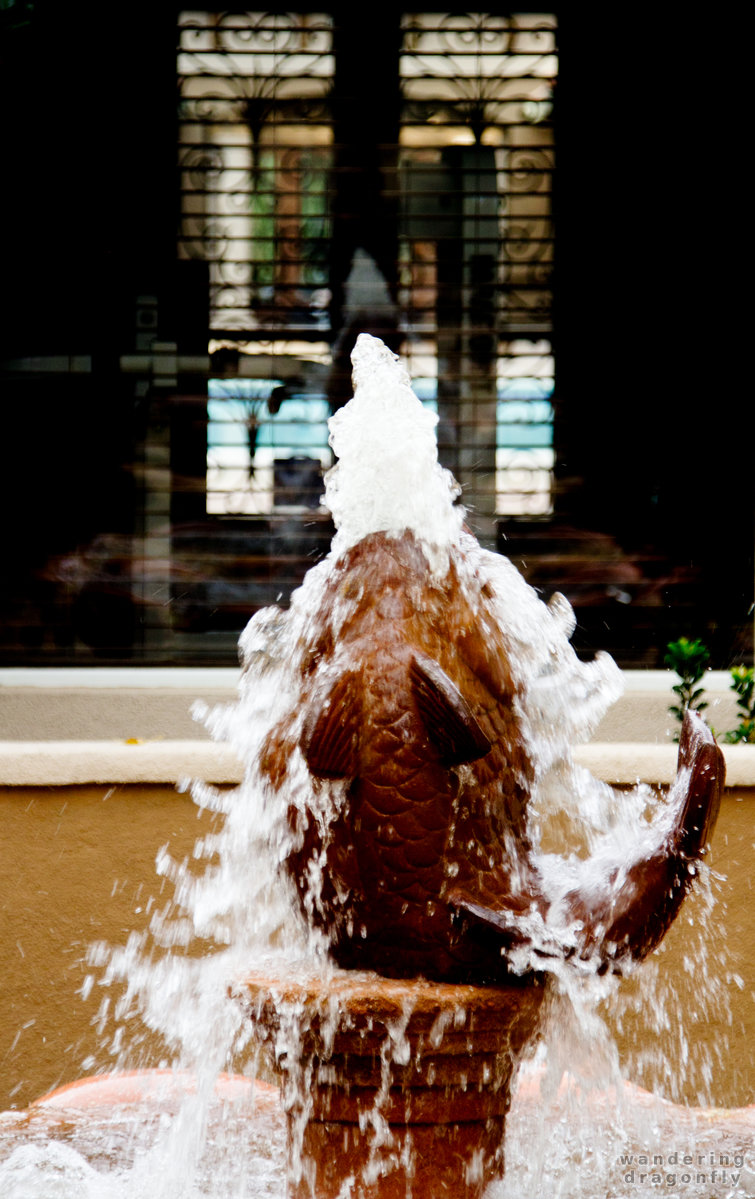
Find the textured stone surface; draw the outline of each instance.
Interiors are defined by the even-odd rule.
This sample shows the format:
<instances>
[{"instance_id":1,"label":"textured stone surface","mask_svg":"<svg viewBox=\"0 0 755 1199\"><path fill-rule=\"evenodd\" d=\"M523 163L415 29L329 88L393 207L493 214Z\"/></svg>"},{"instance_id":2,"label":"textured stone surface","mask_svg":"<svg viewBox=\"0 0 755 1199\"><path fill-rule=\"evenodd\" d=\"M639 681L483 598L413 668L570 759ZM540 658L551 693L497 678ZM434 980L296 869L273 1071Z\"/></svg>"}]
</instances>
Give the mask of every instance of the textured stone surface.
<instances>
[{"instance_id":1,"label":"textured stone surface","mask_svg":"<svg viewBox=\"0 0 755 1199\"><path fill-rule=\"evenodd\" d=\"M249 1013L258 1035L271 1047L281 1073L283 1105L289 1116L290 1192L296 1199L337 1199L349 1178L353 1179L352 1199L436 1199L441 1195L479 1199L491 1180L502 1175L504 1124L511 1100L511 1083L519 1058L538 1031L547 993L543 986L485 987L432 983L422 979L390 980L369 973L299 974L290 965L281 972L251 975L235 986L233 992Z\"/></svg>"}]
</instances>

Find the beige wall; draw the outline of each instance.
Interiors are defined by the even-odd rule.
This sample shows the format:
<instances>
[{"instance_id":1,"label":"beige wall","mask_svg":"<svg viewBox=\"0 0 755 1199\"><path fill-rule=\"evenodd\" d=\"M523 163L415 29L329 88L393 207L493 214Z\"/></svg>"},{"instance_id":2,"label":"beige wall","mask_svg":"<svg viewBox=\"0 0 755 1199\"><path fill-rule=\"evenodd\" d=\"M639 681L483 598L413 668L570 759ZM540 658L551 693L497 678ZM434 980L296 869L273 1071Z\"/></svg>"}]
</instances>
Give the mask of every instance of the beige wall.
<instances>
[{"instance_id":1,"label":"beige wall","mask_svg":"<svg viewBox=\"0 0 755 1199\"><path fill-rule=\"evenodd\" d=\"M77 993L88 970L82 961L87 945L96 939L122 945L131 930L144 928L148 899L168 886L154 872L155 854L167 841L174 855L183 856L206 828L190 799L169 787L88 786L48 788L17 787L0 789L3 867L0 879L0 977L0 1108L23 1107L47 1090L82 1075L81 1061L91 1053L106 1067L90 1022L100 1002L96 987L86 1003ZM716 871L729 876L722 886L712 926L704 933L702 949L697 942L700 903L688 903L657 959L658 989L678 994L695 1061L717 1051L728 1038L723 1064L714 1068L711 1098L720 1105L737 1106L755 1101L755 961L751 952L755 931L751 869L755 822L755 790L725 797L714 846ZM654 1029L650 998L625 981L618 1001L611 1001L608 1021L620 1034L623 1057L634 1080L668 1087L668 1078L642 1065L641 1058L661 1048L675 1075L680 1053L674 1014L672 1032L660 1041ZM706 1012L702 981L706 973L721 989ZM695 1103L700 1080L698 1071L676 1095ZM159 1061L160 1046L147 1045L140 1064L153 1065ZM731 1003L733 1018L729 1026L724 1001ZM741 976L741 990L727 975ZM691 972L684 968L684 956L691 957Z\"/></svg>"},{"instance_id":2,"label":"beige wall","mask_svg":"<svg viewBox=\"0 0 755 1199\"><path fill-rule=\"evenodd\" d=\"M90 1024L102 997L97 988L86 1004L77 993L89 971L82 961L88 945L97 940L123 945L130 931L144 928L148 899L171 887L155 875L154 862L159 848L168 842L172 853L182 858L207 826L188 797L169 788L85 787L0 789L0 824L3 847L3 870L0 879L0 973L0 1109L24 1106L53 1087L82 1075L82 1059L97 1051L97 1037Z\"/></svg>"},{"instance_id":3,"label":"beige wall","mask_svg":"<svg viewBox=\"0 0 755 1199\"><path fill-rule=\"evenodd\" d=\"M0 669L0 741L94 741L128 739L171 740L206 739L208 735L203 725L193 720L190 712L194 700L205 700L209 706L234 701L240 672L234 669L151 669L147 668L83 669ZM660 743L670 741L678 726L667 711L674 698L671 687L676 678L668 671L625 671L625 694L612 706L594 735L594 741ZM730 676L725 672L707 672L704 683L710 706L706 714L713 728L722 732L737 725L735 697L730 688Z\"/></svg>"}]
</instances>

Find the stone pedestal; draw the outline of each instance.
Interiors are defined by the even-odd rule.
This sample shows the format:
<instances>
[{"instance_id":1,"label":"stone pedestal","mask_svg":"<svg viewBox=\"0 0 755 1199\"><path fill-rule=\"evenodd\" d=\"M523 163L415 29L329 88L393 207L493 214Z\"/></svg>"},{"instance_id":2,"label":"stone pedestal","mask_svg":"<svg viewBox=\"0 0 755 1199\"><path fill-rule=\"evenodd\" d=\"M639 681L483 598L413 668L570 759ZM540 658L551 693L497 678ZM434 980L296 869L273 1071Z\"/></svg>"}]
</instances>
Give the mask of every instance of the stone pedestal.
<instances>
[{"instance_id":1,"label":"stone pedestal","mask_svg":"<svg viewBox=\"0 0 755 1199\"><path fill-rule=\"evenodd\" d=\"M325 977L287 972L251 976L233 988L234 995L246 1008L261 1040L269 1047L281 1076L282 1096L288 1124L290 1196L298 1199L398 1199L479 1199L490 1181L503 1174L503 1137L513 1071L524 1049L537 1033L545 992L543 986L481 987L386 979L373 974L334 971Z\"/></svg>"}]
</instances>

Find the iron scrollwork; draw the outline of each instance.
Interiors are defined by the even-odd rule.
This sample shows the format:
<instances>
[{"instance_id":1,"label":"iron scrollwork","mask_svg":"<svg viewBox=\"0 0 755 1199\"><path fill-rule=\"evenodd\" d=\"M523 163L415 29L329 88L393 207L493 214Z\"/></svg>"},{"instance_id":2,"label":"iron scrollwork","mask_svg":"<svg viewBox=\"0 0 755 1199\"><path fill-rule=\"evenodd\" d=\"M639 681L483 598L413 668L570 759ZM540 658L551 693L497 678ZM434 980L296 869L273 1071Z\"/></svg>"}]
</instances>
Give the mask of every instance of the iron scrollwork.
<instances>
[{"instance_id":1,"label":"iron scrollwork","mask_svg":"<svg viewBox=\"0 0 755 1199\"><path fill-rule=\"evenodd\" d=\"M273 310L297 308L306 315L312 290L324 286L321 265L326 256L320 243L327 233L325 173L329 165L326 148L310 147L301 130L330 126L330 92L333 72L331 18L323 14L213 13L187 14L180 27L179 66L179 108L182 130L179 163L183 176L183 214L180 238L182 254L211 261L211 305L216 328L271 323Z\"/></svg>"}]
</instances>

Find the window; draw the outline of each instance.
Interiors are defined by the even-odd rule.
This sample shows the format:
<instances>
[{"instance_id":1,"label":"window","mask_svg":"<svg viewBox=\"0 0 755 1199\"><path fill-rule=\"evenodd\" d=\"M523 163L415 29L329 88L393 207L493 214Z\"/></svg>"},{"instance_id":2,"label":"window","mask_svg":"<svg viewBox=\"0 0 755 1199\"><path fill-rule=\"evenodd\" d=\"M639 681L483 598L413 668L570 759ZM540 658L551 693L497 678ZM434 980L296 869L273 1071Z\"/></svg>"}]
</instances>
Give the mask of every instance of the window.
<instances>
[{"instance_id":1,"label":"window","mask_svg":"<svg viewBox=\"0 0 755 1199\"><path fill-rule=\"evenodd\" d=\"M371 150L375 173L334 139L343 135L343 106L356 102L335 56L355 51L330 15L185 12L180 17L180 51L182 221L178 252L208 261L210 274L210 319L215 359L232 367L210 386L207 450L207 512L228 515L311 508L315 473L331 463L323 424L330 410L348 398L348 350L360 327L382 335L407 359L410 370L438 411L440 455L461 483L479 532L493 539L498 517L545 516L552 511L553 440L550 271L552 263L551 188L553 157L551 94L557 68L554 18L542 15L405 13L377 74L386 107L395 88L397 121L375 134ZM381 218L389 229L380 248L353 235L354 213L343 209L350 178L361 171L368 187L381 189ZM290 485L303 488L298 505L280 479L286 459L299 460L288 472ZM385 246L393 245L395 262L387 262Z\"/></svg>"},{"instance_id":2,"label":"window","mask_svg":"<svg viewBox=\"0 0 755 1199\"><path fill-rule=\"evenodd\" d=\"M327 283L327 189L332 133L326 104L333 80L332 19L324 14L288 14L183 12L179 19L180 166L182 190L182 217L178 248L181 256L205 259L210 263L210 323L213 331L249 331L274 325L322 327L323 289Z\"/></svg>"}]
</instances>

